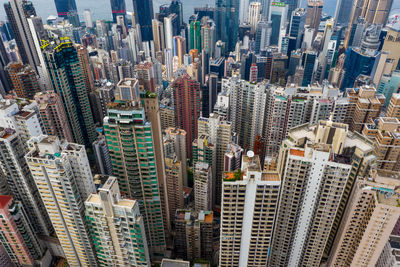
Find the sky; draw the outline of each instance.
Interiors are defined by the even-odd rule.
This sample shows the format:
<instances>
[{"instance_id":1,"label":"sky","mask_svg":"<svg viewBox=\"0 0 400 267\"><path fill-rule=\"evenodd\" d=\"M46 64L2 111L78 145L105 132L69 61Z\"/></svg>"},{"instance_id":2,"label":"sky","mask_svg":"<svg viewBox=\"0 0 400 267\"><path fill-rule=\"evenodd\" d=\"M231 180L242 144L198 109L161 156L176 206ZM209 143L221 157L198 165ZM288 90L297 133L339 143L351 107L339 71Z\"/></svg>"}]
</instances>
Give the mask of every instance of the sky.
<instances>
[{"instance_id":1,"label":"sky","mask_svg":"<svg viewBox=\"0 0 400 267\"><path fill-rule=\"evenodd\" d=\"M109 0L76 0L78 11L82 18L83 9L90 9L92 14L93 19L111 19L111 6ZM54 0L31 0L34 4L36 10L39 16L40 16L45 20L50 15L56 15L56 10ZM214 6L215 0L182 0L183 6L184 20L187 21L190 15L193 14L194 7L204 6L207 4L210 6ZM324 12L329 15L333 16L335 11L337 0L324 0ZM163 4L167 4L171 2L170 0L153 0L154 12L158 12L159 6ZM393 0L393 5L392 10L399 14L400 14L400 0ZM6 17L3 5L7 0L0 0L2 4L0 10L0 20L5 20ZM126 0L127 10L130 11L133 9L131 0ZM343 0L346 1L354 1L352 0Z\"/></svg>"}]
</instances>

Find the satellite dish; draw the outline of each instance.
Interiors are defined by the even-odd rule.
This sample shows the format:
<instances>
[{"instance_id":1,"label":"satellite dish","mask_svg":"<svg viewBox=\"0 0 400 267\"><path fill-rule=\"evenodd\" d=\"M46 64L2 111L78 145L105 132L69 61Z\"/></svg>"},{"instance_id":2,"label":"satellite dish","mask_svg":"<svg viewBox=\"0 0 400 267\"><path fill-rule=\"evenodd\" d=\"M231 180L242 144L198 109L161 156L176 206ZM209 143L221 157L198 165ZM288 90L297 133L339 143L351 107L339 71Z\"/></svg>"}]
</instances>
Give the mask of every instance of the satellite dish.
<instances>
[{"instance_id":1,"label":"satellite dish","mask_svg":"<svg viewBox=\"0 0 400 267\"><path fill-rule=\"evenodd\" d=\"M247 152L247 157L252 158L253 158L255 154L254 153L254 152L250 150L250 151Z\"/></svg>"}]
</instances>

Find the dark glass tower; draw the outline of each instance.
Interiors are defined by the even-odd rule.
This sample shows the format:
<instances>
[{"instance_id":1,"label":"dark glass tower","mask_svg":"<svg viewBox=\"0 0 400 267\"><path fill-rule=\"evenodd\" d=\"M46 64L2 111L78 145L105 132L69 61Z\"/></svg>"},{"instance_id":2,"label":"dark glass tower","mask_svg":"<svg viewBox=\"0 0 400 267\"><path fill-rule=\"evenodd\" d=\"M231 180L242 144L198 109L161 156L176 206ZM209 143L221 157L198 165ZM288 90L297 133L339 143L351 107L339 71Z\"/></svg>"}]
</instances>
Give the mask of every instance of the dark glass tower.
<instances>
[{"instance_id":1,"label":"dark glass tower","mask_svg":"<svg viewBox=\"0 0 400 267\"><path fill-rule=\"evenodd\" d=\"M58 16L64 18L68 18L68 13L72 12L76 12L77 14L77 9L75 0L55 0L56 9L57 9Z\"/></svg>"},{"instance_id":2,"label":"dark glass tower","mask_svg":"<svg viewBox=\"0 0 400 267\"><path fill-rule=\"evenodd\" d=\"M299 7L300 1L298 0L284 0L280 2L283 2L288 5L288 12L286 16L288 22L290 22L290 19L292 15L292 13L295 9Z\"/></svg>"},{"instance_id":3,"label":"dark glass tower","mask_svg":"<svg viewBox=\"0 0 400 267\"><path fill-rule=\"evenodd\" d=\"M110 0L111 4L112 14L114 23L116 23L116 20L117 16L121 16L122 15L125 19L126 13L126 5L125 0Z\"/></svg>"},{"instance_id":4,"label":"dark glass tower","mask_svg":"<svg viewBox=\"0 0 400 267\"><path fill-rule=\"evenodd\" d=\"M346 50L345 70L346 70L341 87L341 90L345 91L345 88L350 88L354 86L355 81L359 75L367 75L367 76L371 75L372 70L378 53L368 53L370 54L365 53L358 48L350 48Z\"/></svg>"},{"instance_id":5,"label":"dark glass tower","mask_svg":"<svg viewBox=\"0 0 400 267\"><path fill-rule=\"evenodd\" d=\"M78 57L78 53L72 42L69 38L64 37L59 39L51 39L47 41L42 41L42 50L47 69L50 74L52 84L55 91L60 97L66 113L69 126L72 131L74 142L90 147L96 138L96 134L92 112L90 107L89 100L87 93L87 88L84 79L84 70L85 66L81 65Z\"/></svg>"},{"instance_id":6,"label":"dark glass tower","mask_svg":"<svg viewBox=\"0 0 400 267\"><path fill-rule=\"evenodd\" d=\"M3 94L7 93L10 91L10 87L11 88L4 69L6 69L5 68L9 62L9 59L6 52L2 38L0 36L0 93Z\"/></svg>"},{"instance_id":7,"label":"dark glass tower","mask_svg":"<svg viewBox=\"0 0 400 267\"><path fill-rule=\"evenodd\" d=\"M235 50L235 48L238 36L239 20L239 0L216 0L215 9L215 20L216 26L217 40L220 40L226 44L226 49L227 53Z\"/></svg>"},{"instance_id":8,"label":"dark glass tower","mask_svg":"<svg viewBox=\"0 0 400 267\"><path fill-rule=\"evenodd\" d=\"M142 41L149 41L153 39L152 28L152 19L154 18L153 5L153 1L151 0L133 0L133 4L135 19L136 23L140 24L142 39Z\"/></svg>"},{"instance_id":9,"label":"dark glass tower","mask_svg":"<svg viewBox=\"0 0 400 267\"><path fill-rule=\"evenodd\" d=\"M183 18L182 9L183 11L182 2L179 0L172 0L171 5L170 3L169 10L170 14L173 13L177 14L179 23L181 28L183 25Z\"/></svg>"},{"instance_id":10,"label":"dark glass tower","mask_svg":"<svg viewBox=\"0 0 400 267\"><path fill-rule=\"evenodd\" d=\"M311 84L313 76L315 64L317 57L317 52L310 50L303 52L302 65L303 63L304 73L302 82L302 86L307 86L310 84Z\"/></svg>"}]
</instances>

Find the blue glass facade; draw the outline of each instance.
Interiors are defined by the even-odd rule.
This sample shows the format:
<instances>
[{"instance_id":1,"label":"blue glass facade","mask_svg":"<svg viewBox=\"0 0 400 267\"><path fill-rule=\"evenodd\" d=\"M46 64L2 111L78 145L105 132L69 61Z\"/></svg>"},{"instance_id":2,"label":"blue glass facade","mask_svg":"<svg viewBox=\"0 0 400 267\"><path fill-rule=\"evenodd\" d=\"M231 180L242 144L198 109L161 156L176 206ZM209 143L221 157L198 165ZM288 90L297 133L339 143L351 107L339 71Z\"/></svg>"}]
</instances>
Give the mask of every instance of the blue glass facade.
<instances>
[{"instance_id":1,"label":"blue glass facade","mask_svg":"<svg viewBox=\"0 0 400 267\"><path fill-rule=\"evenodd\" d=\"M317 53L313 51L306 51L303 55L303 61L302 59L303 64L304 72L302 83L302 86L307 86L310 84L311 84L313 76L313 72L317 56Z\"/></svg>"},{"instance_id":2,"label":"blue glass facade","mask_svg":"<svg viewBox=\"0 0 400 267\"><path fill-rule=\"evenodd\" d=\"M370 75L373 68L376 57L376 55L371 55L363 54L360 50L352 48L348 48L346 52L345 69L345 73L342 84L341 88L342 92L346 88L352 88L357 77L361 74L366 75Z\"/></svg>"},{"instance_id":3,"label":"blue glass facade","mask_svg":"<svg viewBox=\"0 0 400 267\"><path fill-rule=\"evenodd\" d=\"M66 18L68 17L68 12L74 11L77 12L77 9L75 0L55 0L55 3L57 11L59 17Z\"/></svg>"},{"instance_id":4,"label":"blue glass facade","mask_svg":"<svg viewBox=\"0 0 400 267\"><path fill-rule=\"evenodd\" d=\"M140 24L142 39L142 41L149 41L153 39L152 28L152 19L154 18L153 5L153 1L151 0L133 0L133 5L136 23Z\"/></svg>"},{"instance_id":5,"label":"blue glass facade","mask_svg":"<svg viewBox=\"0 0 400 267\"><path fill-rule=\"evenodd\" d=\"M227 53L235 50L235 48L238 36L239 20L239 0L216 0L215 15L216 30L217 40L220 40L226 44L226 49Z\"/></svg>"},{"instance_id":6,"label":"blue glass facade","mask_svg":"<svg viewBox=\"0 0 400 267\"><path fill-rule=\"evenodd\" d=\"M121 16L121 15L125 17L126 15L126 5L125 0L111 0L111 5L113 20L115 24L117 16Z\"/></svg>"},{"instance_id":7,"label":"blue glass facade","mask_svg":"<svg viewBox=\"0 0 400 267\"><path fill-rule=\"evenodd\" d=\"M277 12L272 11L271 14L271 19L272 25L271 23L272 29L270 41L270 45L278 45L279 41L280 26L281 24L282 14Z\"/></svg>"}]
</instances>

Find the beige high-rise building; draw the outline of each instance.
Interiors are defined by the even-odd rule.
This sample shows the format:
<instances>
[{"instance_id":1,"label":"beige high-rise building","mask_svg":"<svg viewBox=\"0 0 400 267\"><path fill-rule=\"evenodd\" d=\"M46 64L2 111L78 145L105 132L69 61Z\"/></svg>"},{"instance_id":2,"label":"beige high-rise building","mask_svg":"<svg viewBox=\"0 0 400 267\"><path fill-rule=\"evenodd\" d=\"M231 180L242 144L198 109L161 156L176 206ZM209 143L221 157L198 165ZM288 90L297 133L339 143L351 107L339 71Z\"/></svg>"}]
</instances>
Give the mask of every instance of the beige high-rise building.
<instances>
[{"instance_id":1,"label":"beige high-rise building","mask_svg":"<svg viewBox=\"0 0 400 267\"><path fill-rule=\"evenodd\" d=\"M266 266L270 249L275 215L276 209L278 204L279 190L281 182L277 172L263 172L260 163L258 155L254 156L251 151L247 156L243 156L242 161L242 168L237 171L224 173L222 187L221 217L219 258L219 267L228 267Z\"/></svg>"},{"instance_id":2,"label":"beige high-rise building","mask_svg":"<svg viewBox=\"0 0 400 267\"><path fill-rule=\"evenodd\" d=\"M88 94L94 90L94 84L93 82L94 80L92 76L92 72L90 68L89 61L89 57L87 48L83 45L76 44L76 48L78 56L78 58L80 63L84 81L87 91Z\"/></svg>"},{"instance_id":3,"label":"beige high-rise building","mask_svg":"<svg viewBox=\"0 0 400 267\"><path fill-rule=\"evenodd\" d=\"M152 22L152 30L153 34L154 46L155 52L162 51L164 51L165 47L164 34L164 28L163 23L156 19L153 19Z\"/></svg>"},{"instance_id":4,"label":"beige high-rise building","mask_svg":"<svg viewBox=\"0 0 400 267\"><path fill-rule=\"evenodd\" d=\"M167 184L165 170L165 165L163 147L163 139L161 125L159 101L157 96L158 95L152 92L141 92L140 97L140 101L142 102L144 109L146 118L151 124L152 135L152 139L154 146L154 154L156 162L157 179L159 187L160 196L163 210L163 217L165 230L167 233L170 232L171 227L170 223L168 201L167 188Z\"/></svg>"},{"instance_id":5,"label":"beige high-rise building","mask_svg":"<svg viewBox=\"0 0 400 267\"><path fill-rule=\"evenodd\" d=\"M232 126L231 122L224 120L223 117L217 114L211 113L208 118L200 117L198 120L198 137L205 136L209 137L209 141L215 146L215 158L213 164L211 164L213 169L214 180L213 185L215 189L214 190L213 203L219 205L221 201L222 179L222 175L224 171L224 162L225 154L227 150L228 146L232 139Z\"/></svg>"},{"instance_id":6,"label":"beige high-rise building","mask_svg":"<svg viewBox=\"0 0 400 267\"><path fill-rule=\"evenodd\" d=\"M84 146L59 140L57 137L43 136L31 139L30 145L31 151L25 156L32 175L50 218L67 260L70 266L97 266L97 262L89 232L88 225L85 219L85 211L84 202L90 194L95 192L95 187L89 163Z\"/></svg>"},{"instance_id":7,"label":"beige high-rise building","mask_svg":"<svg viewBox=\"0 0 400 267\"><path fill-rule=\"evenodd\" d=\"M377 94L375 88L371 86L366 85L360 87L357 92L354 88L347 89L347 97L349 100L349 106L347 111L347 115L350 119L349 130L356 132L361 133L363 129L365 124L370 123L377 118L378 118L383 107L385 102L385 98L382 94Z\"/></svg>"},{"instance_id":8,"label":"beige high-rise building","mask_svg":"<svg viewBox=\"0 0 400 267\"><path fill-rule=\"evenodd\" d=\"M164 144L164 151L165 157L173 158L175 156L181 162L182 166L182 172L183 186L188 186L187 175L187 164L186 141L186 131L175 127L169 127L164 131L165 133L163 140Z\"/></svg>"},{"instance_id":9,"label":"beige high-rise building","mask_svg":"<svg viewBox=\"0 0 400 267\"><path fill-rule=\"evenodd\" d=\"M197 162L194 169L194 185L195 207L195 211L199 211L203 210L208 211L212 209L212 179L213 179L211 167L208 163L204 162Z\"/></svg>"},{"instance_id":10,"label":"beige high-rise building","mask_svg":"<svg viewBox=\"0 0 400 267\"><path fill-rule=\"evenodd\" d=\"M385 246L394 227L400 216L399 195L399 190L400 182L396 177L396 172L381 172L371 171L370 176L358 178L344 215L328 262L328 266L337 267L345 266L360 267L375 266Z\"/></svg>"},{"instance_id":11,"label":"beige high-rise building","mask_svg":"<svg viewBox=\"0 0 400 267\"><path fill-rule=\"evenodd\" d=\"M261 3L259 2L251 2L249 7L248 22L251 26L252 33L256 31L257 24L259 21L261 17Z\"/></svg>"},{"instance_id":12,"label":"beige high-rise building","mask_svg":"<svg viewBox=\"0 0 400 267\"><path fill-rule=\"evenodd\" d=\"M175 115L174 108L172 107L165 106L161 105L160 107L160 111L161 127L163 131L170 127L174 128L175 126L176 128L175 119Z\"/></svg>"},{"instance_id":13,"label":"beige high-rise building","mask_svg":"<svg viewBox=\"0 0 400 267\"><path fill-rule=\"evenodd\" d=\"M41 117L45 128L46 134L59 137L61 139L65 139L72 143L73 139L72 134L68 124L66 114L62 103L60 97L55 93L50 91L37 93L34 97L35 100L38 104L39 108Z\"/></svg>"},{"instance_id":14,"label":"beige high-rise building","mask_svg":"<svg viewBox=\"0 0 400 267\"><path fill-rule=\"evenodd\" d=\"M316 125L301 125L289 130L288 137L282 144L277 168L282 178L279 206L277 212L269 266L311 267L320 265L323 260L325 251L329 251L338 228L347 202L357 175L362 177L368 174L370 169L375 163L376 158L373 154L374 146L372 141L356 133L350 132L347 124L337 123L330 121L321 121Z\"/></svg>"},{"instance_id":15,"label":"beige high-rise building","mask_svg":"<svg viewBox=\"0 0 400 267\"><path fill-rule=\"evenodd\" d=\"M86 217L91 231L92 239L96 241L97 245L95 248L100 266L150 266L150 261L145 230L142 216L139 210L139 203L135 200L121 198L117 178L110 176L103 185L99 188L97 193L92 193L85 202L86 212Z\"/></svg>"},{"instance_id":16,"label":"beige high-rise building","mask_svg":"<svg viewBox=\"0 0 400 267\"><path fill-rule=\"evenodd\" d=\"M397 24L392 25L388 25L388 29L387 34L385 40L383 44L382 51L386 51L389 52L388 58L390 58L394 60L392 70L394 71L398 65L400 57L400 22L395 23Z\"/></svg>"},{"instance_id":17,"label":"beige high-rise building","mask_svg":"<svg viewBox=\"0 0 400 267\"><path fill-rule=\"evenodd\" d=\"M377 156L377 165L378 169L386 170L391 171L400 171L400 123L397 118L389 117L381 117L374 122L376 123L366 124L363 130L362 134L367 137L374 141L375 145L375 152Z\"/></svg>"},{"instance_id":18,"label":"beige high-rise building","mask_svg":"<svg viewBox=\"0 0 400 267\"><path fill-rule=\"evenodd\" d=\"M309 0L307 4L307 10L306 23L304 24L317 31L318 31L319 26L321 19L322 11L324 2L321 0Z\"/></svg>"},{"instance_id":19,"label":"beige high-rise building","mask_svg":"<svg viewBox=\"0 0 400 267\"><path fill-rule=\"evenodd\" d=\"M171 222L173 225L175 218L175 214L178 209L184 209L183 186L183 173L182 162L176 158L172 158L166 157L165 160L165 167L167 186L169 210Z\"/></svg>"},{"instance_id":20,"label":"beige high-rise building","mask_svg":"<svg viewBox=\"0 0 400 267\"><path fill-rule=\"evenodd\" d=\"M386 117L392 117L396 118L400 120L400 94L393 94L391 99L386 113Z\"/></svg>"}]
</instances>

